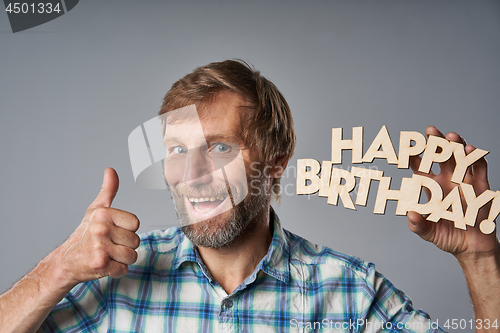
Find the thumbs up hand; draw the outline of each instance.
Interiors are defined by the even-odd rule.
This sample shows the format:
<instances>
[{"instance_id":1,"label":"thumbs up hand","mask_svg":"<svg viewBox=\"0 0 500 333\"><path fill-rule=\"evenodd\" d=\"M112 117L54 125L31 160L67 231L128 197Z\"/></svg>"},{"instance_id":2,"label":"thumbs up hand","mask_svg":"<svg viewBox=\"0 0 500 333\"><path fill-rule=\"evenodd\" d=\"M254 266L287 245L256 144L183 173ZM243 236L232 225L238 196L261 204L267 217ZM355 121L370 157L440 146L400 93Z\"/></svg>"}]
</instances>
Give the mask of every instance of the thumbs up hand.
<instances>
[{"instance_id":1,"label":"thumbs up hand","mask_svg":"<svg viewBox=\"0 0 500 333\"><path fill-rule=\"evenodd\" d=\"M134 214L110 207L118 189L119 182L117 172L109 167L105 172L102 188L95 200L88 208L82 222L66 242L59 247L54 253L57 266L68 287L72 287L81 282L92 280L107 276L115 279L128 273L128 266L134 263L138 257L135 249L139 247L140 239L136 232L139 227L139 220Z\"/></svg>"}]
</instances>

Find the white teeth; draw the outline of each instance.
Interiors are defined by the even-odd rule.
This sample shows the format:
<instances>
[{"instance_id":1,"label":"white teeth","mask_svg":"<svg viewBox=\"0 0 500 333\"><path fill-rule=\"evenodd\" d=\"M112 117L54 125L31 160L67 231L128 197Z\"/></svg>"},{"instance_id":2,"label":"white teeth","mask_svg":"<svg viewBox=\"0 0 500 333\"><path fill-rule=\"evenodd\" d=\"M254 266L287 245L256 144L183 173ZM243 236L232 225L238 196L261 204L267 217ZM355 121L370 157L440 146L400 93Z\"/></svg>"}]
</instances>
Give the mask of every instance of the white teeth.
<instances>
[{"instance_id":1,"label":"white teeth","mask_svg":"<svg viewBox=\"0 0 500 333\"><path fill-rule=\"evenodd\" d=\"M213 197L194 198L188 198L189 201L193 203L197 203L208 202L208 201L212 202L218 200L219 200L223 201L225 198L224 196L220 195L219 196Z\"/></svg>"},{"instance_id":2,"label":"white teeth","mask_svg":"<svg viewBox=\"0 0 500 333\"><path fill-rule=\"evenodd\" d=\"M196 212L203 213L207 213L213 210L215 208L204 209L200 209L198 203L209 202L213 202L217 200L223 201L227 198L223 195L220 195L216 196L209 197L193 198L189 198L188 196L188 199L192 204L193 207Z\"/></svg>"},{"instance_id":3,"label":"white teeth","mask_svg":"<svg viewBox=\"0 0 500 333\"><path fill-rule=\"evenodd\" d=\"M215 196L211 197L197 198L193 198L187 197L187 198L192 205L195 211L199 213L205 214L215 209L216 208L201 209L198 204L198 203L207 202L212 202L218 200L223 201L228 197L222 194Z\"/></svg>"}]
</instances>

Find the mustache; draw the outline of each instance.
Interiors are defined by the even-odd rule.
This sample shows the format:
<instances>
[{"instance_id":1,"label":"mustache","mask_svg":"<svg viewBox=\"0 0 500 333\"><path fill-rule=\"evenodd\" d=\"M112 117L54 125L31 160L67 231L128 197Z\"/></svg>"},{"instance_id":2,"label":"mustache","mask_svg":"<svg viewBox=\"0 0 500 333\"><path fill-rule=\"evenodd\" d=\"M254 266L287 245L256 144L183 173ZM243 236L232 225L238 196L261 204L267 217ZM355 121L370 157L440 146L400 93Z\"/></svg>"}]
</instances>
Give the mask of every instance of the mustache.
<instances>
[{"instance_id":1,"label":"mustache","mask_svg":"<svg viewBox=\"0 0 500 333\"><path fill-rule=\"evenodd\" d=\"M194 187L186 186L178 186L174 189L171 189L173 193L177 194L179 196L196 197L194 198L201 197L225 197L234 193L235 193L235 189L228 184L216 186L204 184L198 185Z\"/></svg>"}]
</instances>

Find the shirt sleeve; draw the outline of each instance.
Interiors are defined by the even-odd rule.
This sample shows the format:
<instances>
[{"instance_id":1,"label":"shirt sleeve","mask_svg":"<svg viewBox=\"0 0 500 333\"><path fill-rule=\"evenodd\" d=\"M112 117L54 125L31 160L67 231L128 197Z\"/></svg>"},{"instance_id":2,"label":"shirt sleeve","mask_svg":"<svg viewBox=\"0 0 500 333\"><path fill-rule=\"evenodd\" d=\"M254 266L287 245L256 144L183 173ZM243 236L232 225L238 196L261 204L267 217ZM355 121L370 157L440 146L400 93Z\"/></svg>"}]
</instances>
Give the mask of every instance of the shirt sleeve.
<instances>
[{"instance_id":1,"label":"shirt sleeve","mask_svg":"<svg viewBox=\"0 0 500 333\"><path fill-rule=\"evenodd\" d=\"M105 279L91 281L79 284L70 291L63 300L57 304L43 323L41 327L41 332L51 333L88 332L106 332L108 328L108 317L107 304L101 288L101 284L106 285Z\"/></svg>"},{"instance_id":2,"label":"shirt sleeve","mask_svg":"<svg viewBox=\"0 0 500 333\"><path fill-rule=\"evenodd\" d=\"M408 296L398 289L389 281L379 273L375 271L374 265L371 262L368 266L367 275L365 279L367 286L364 297L364 312L363 321L360 332L402 332L407 333L438 332L445 332L437 323L433 322L428 314L422 310L415 310Z\"/></svg>"}]
</instances>

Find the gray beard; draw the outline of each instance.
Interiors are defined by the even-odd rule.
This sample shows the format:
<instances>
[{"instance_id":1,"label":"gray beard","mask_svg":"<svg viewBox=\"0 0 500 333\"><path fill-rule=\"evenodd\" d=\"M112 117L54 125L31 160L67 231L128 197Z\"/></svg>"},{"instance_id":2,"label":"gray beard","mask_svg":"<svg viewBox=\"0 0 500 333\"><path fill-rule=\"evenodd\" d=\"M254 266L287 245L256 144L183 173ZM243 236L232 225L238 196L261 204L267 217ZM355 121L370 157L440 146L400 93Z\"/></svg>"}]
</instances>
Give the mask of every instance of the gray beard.
<instances>
[{"instance_id":1,"label":"gray beard","mask_svg":"<svg viewBox=\"0 0 500 333\"><path fill-rule=\"evenodd\" d=\"M218 249L230 245L236 239L242 235L252 231L257 227L259 223L258 214L269 201L269 195L266 195L266 187L263 180L259 178L257 188L253 182L252 185L256 193L249 192L245 199L230 210L212 218L207 220L195 223L191 223L182 197L178 195L169 187L179 221L182 229L187 238L196 246Z\"/></svg>"}]
</instances>

